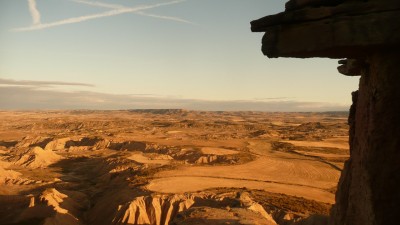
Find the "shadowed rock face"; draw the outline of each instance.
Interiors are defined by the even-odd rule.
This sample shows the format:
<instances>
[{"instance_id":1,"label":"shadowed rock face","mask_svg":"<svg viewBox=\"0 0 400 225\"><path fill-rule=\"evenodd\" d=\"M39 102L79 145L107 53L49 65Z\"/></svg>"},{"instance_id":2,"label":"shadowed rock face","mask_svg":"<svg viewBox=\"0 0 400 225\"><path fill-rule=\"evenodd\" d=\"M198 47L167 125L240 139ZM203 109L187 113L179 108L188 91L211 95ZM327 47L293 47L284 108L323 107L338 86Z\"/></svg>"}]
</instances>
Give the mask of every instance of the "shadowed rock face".
<instances>
[{"instance_id":1,"label":"shadowed rock face","mask_svg":"<svg viewBox=\"0 0 400 225\"><path fill-rule=\"evenodd\" d=\"M336 197L336 204L332 211L332 224L398 224L400 193L398 186L400 182L400 120L398 116L400 112L400 91L398 87L400 83L400 56L396 53L379 53L368 57L369 64L368 69L363 72L360 81L360 87L358 92L353 93L353 104L349 120L350 126L350 144L351 158L346 164L344 171L340 180L339 187Z\"/></svg>"},{"instance_id":2,"label":"shadowed rock face","mask_svg":"<svg viewBox=\"0 0 400 225\"><path fill-rule=\"evenodd\" d=\"M359 90L353 93L353 104L350 110L349 122L350 126L350 146L351 156L343 170L336 195L336 203L331 212L331 224L338 225L378 225L398 224L397 215L400 211L400 192L398 188L400 181L400 79L400 1L388 0L290 0L286 5L285 12L262 18L251 23L253 32L266 32L262 42L262 52L269 57L292 57L305 58L310 57L351 58L338 62L344 64L338 68L340 73L351 76L361 75Z\"/></svg>"},{"instance_id":3,"label":"shadowed rock face","mask_svg":"<svg viewBox=\"0 0 400 225\"><path fill-rule=\"evenodd\" d=\"M372 53L376 51L389 50L394 47L399 48L400 38L400 23L398 23L400 8L400 2L396 0L371 0L367 1L355 0L291 0L286 5L286 11L278 14L265 17L251 22L253 32L266 32L262 41L262 52L269 57L299 57L303 58L310 57L351 58L363 57L367 53Z\"/></svg>"}]
</instances>

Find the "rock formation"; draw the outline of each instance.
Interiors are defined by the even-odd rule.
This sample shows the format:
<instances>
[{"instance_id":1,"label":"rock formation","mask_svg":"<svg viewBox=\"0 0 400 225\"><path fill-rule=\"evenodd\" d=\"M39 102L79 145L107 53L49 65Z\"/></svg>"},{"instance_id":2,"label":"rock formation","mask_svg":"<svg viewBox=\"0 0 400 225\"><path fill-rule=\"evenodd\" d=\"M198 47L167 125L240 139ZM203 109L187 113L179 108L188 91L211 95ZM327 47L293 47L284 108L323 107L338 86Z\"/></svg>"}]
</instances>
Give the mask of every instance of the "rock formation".
<instances>
[{"instance_id":1,"label":"rock formation","mask_svg":"<svg viewBox=\"0 0 400 225\"><path fill-rule=\"evenodd\" d=\"M336 203L331 212L331 224L340 225L381 225L398 224L398 212L400 212L400 192L398 186L400 182L400 88L400 66L400 2L395 0L290 0L286 5L285 12L262 18L251 23L253 32L266 32L262 42L262 52L269 57L292 57L305 58L312 57L349 58L340 62L339 72L350 76L361 75L359 90L353 93L353 104L351 108L349 120L350 128L350 146L351 156L343 170L336 195Z\"/></svg>"},{"instance_id":2,"label":"rock formation","mask_svg":"<svg viewBox=\"0 0 400 225\"><path fill-rule=\"evenodd\" d=\"M11 170L4 169L2 165L0 165L0 184L3 184L17 180L20 176L21 174L15 171Z\"/></svg>"},{"instance_id":3,"label":"rock formation","mask_svg":"<svg viewBox=\"0 0 400 225\"><path fill-rule=\"evenodd\" d=\"M132 201L124 205L119 207L116 218L113 220L113 224L145 224L164 225L169 224L169 221L174 218L177 213L187 209L191 207L194 203L193 198L185 196L174 195L172 196L144 196L138 197Z\"/></svg>"},{"instance_id":4,"label":"rock formation","mask_svg":"<svg viewBox=\"0 0 400 225\"><path fill-rule=\"evenodd\" d=\"M67 195L58 191L54 188L50 188L43 191L39 196L30 196L29 206L24 210L21 213L18 217L16 223L21 222L19 223L29 224L33 223L34 219L42 221L42 224L49 225L53 224L66 225L82 225L81 221L77 217L78 213L84 206L72 199Z\"/></svg>"},{"instance_id":5,"label":"rock formation","mask_svg":"<svg viewBox=\"0 0 400 225\"><path fill-rule=\"evenodd\" d=\"M25 167L34 169L37 168L43 168L48 166L62 159L63 158L50 150L44 150L40 147L36 146L36 147L26 149L20 148L22 149L15 149L12 156L8 159L12 162L17 165L19 165Z\"/></svg>"}]
</instances>

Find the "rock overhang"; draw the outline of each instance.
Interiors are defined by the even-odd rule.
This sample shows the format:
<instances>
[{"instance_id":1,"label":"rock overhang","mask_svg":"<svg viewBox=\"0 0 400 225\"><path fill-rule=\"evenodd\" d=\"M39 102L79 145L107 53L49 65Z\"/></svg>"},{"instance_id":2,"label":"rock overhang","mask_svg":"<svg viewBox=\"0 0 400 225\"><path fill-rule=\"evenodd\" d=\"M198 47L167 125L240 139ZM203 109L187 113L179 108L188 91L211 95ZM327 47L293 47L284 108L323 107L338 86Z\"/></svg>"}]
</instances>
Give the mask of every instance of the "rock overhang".
<instances>
[{"instance_id":1,"label":"rock overhang","mask_svg":"<svg viewBox=\"0 0 400 225\"><path fill-rule=\"evenodd\" d=\"M285 57L307 58L312 57L343 58L361 58L367 54L379 51L391 51L400 49L400 1L394 0L371 0L367 1L357 0L290 0L286 5L286 11L273 15L267 16L251 22L251 30L254 32L265 32L262 42L262 52L270 58Z\"/></svg>"}]
</instances>

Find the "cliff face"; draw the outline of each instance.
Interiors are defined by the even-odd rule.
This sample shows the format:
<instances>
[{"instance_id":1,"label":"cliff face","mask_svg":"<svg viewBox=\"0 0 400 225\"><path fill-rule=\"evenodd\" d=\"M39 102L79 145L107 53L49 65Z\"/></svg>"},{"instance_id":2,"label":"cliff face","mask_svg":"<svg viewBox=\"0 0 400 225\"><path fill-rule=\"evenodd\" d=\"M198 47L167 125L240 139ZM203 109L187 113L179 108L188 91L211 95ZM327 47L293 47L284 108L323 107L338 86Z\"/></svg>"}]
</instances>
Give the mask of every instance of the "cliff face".
<instances>
[{"instance_id":1,"label":"cliff face","mask_svg":"<svg viewBox=\"0 0 400 225\"><path fill-rule=\"evenodd\" d=\"M400 182L400 105L400 90L398 86L400 82L400 58L398 53L381 53L368 56L368 65L363 69L358 92L353 93L353 104L349 119L350 125L350 144L351 158L347 163L339 183L339 187L336 197L336 204L332 211L332 224L398 224L400 193L398 186Z\"/></svg>"},{"instance_id":2,"label":"cliff face","mask_svg":"<svg viewBox=\"0 0 400 225\"><path fill-rule=\"evenodd\" d=\"M400 54L400 2L392 0L371 0L367 1L349 0L291 0L286 5L286 11L276 15L268 16L252 22L252 30L265 33L262 50L268 57L312 57L351 58L338 62L342 64L338 69L343 74L352 76L361 75L359 90L353 93L353 104L350 110L349 122L350 126L350 158L347 162L341 176L336 197L336 203L331 212L331 225L383 225L398 224L397 215L400 211L400 192L398 186L400 182Z\"/></svg>"}]
</instances>

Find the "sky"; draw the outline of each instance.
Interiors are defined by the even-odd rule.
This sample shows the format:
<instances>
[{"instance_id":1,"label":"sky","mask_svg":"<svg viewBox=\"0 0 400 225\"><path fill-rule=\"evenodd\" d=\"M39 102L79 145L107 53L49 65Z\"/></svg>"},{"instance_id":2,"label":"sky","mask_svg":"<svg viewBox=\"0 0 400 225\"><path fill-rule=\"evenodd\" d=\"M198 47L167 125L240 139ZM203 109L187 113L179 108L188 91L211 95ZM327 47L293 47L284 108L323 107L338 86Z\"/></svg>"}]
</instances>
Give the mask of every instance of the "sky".
<instances>
[{"instance_id":1,"label":"sky","mask_svg":"<svg viewBox=\"0 0 400 225\"><path fill-rule=\"evenodd\" d=\"M337 71L337 60L327 59L299 59L287 58L269 59L261 53L262 33L251 33L249 21L283 11L285 1L269 0L53 0L0 0L0 109L121 109L144 108L181 108L197 110L250 110L273 111L325 111L348 110L351 103L351 92L358 88L358 78L340 75Z\"/></svg>"}]
</instances>

